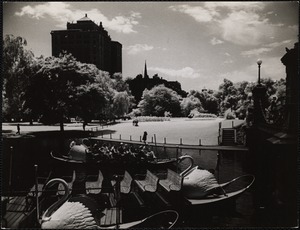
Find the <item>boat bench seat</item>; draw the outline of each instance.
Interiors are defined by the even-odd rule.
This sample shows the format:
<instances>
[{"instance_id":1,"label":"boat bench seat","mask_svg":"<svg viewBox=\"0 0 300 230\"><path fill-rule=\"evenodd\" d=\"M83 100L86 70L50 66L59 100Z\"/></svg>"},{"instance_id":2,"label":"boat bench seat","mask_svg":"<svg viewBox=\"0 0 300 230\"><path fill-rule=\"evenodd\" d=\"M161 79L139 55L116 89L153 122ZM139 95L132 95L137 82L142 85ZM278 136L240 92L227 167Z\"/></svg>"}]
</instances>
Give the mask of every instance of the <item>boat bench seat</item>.
<instances>
[{"instance_id":1,"label":"boat bench seat","mask_svg":"<svg viewBox=\"0 0 300 230\"><path fill-rule=\"evenodd\" d=\"M97 194L101 193L102 189L102 185L104 178L102 173L99 169L98 174L98 176L96 180L92 180L93 176L89 175L87 178L85 183L86 191L87 194Z\"/></svg>"},{"instance_id":2,"label":"boat bench seat","mask_svg":"<svg viewBox=\"0 0 300 230\"><path fill-rule=\"evenodd\" d=\"M120 183L120 192L123 194L129 194L131 191L131 185L133 180L130 174L125 170L124 176ZM114 186L116 182L115 181L111 181L112 186Z\"/></svg>"},{"instance_id":3,"label":"boat bench seat","mask_svg":"<svg viewBox=\"0 0 300 230\"><path fill-rule=\"evenodd\" d=\"M181 176L175 172L169 169L167 171L167 175L166 179L163 179L159 180L159 184L167 191L169 192L172 191L180 191L182 186L182 182L183 180L182 176Z\"/></svg>"},{"instance_id":4,"label":"boat bench seat","mask_svg":"<svg viewBox=\"0 0 300 230\"><path fill-rule=\"evenodd\" d=\"M73 170L72 175L73 176L62 176L61 178L67 182L69 190L70 190L70 194L72 192L73 184L76 178L76 174L75 170ZM65 193L64 187L63 184L59 183L58 188L57 195L64 195Z\"/></svg>"},{"instance_id":5,"label":"boat bench seat","mask_svg":"<svg viewBox=\"0 0 300 230\"><path fill-rule=\"evenodd\" d=\"M126 194L128 194L131 190L131 185L133 180L129 173L126 171L125 171L123 180L121 182L121 193Z\"/></svg>"},{"instance_id":6,"label":"boat bench seat","mask_svg":"<svg viewBox=\"0 0 300 230\"><path fill-rule=\"evenodd\" d=\"M147 171L145 179L141 180L137 180L137 179L134 180L138 187L142 192L155 192L157 191L158 181L159 183L159 178L148 170Z\"/></svg>"}]
</instances>

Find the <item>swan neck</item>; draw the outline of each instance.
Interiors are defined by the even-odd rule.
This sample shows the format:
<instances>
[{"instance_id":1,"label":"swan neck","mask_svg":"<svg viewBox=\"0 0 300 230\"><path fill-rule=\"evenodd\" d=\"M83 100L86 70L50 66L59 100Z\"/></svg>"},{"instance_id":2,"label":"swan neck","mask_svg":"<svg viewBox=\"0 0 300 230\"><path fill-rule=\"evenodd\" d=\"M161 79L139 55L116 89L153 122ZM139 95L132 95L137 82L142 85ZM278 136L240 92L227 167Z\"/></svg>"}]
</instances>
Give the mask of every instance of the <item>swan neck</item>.
<instances>
[{"instance_id":1,"label":"swan neck","mask_svg":"<svg viewBox=\"0 0 300 230\"><path fill-rule=\"evenodd\" d=\"M187 155L183 156L179 159L179 162L184 161L182 160L188 159L190 162L189 166L182 172L179 174L183 177L185 177L188 173L192 167L194 163L193 158L191 156Z\"/></svg>"},{"instance_id":2,"label":"swan neck","mask_svg":"<svg viewBox=\"0 0 300 230\"><path fill-rule=\"evenodd\" d=\"M47 221L48 218L64 203L68 198L70 192L68 186L68 185L64 180L60 179L52 179L46 184L45 189L48 187L53 186L51 185L62 183L64 188L65 192L61 199L60 199L50 206L45 212L42 218L42 219Z\"/></svg>"}]
</instances>

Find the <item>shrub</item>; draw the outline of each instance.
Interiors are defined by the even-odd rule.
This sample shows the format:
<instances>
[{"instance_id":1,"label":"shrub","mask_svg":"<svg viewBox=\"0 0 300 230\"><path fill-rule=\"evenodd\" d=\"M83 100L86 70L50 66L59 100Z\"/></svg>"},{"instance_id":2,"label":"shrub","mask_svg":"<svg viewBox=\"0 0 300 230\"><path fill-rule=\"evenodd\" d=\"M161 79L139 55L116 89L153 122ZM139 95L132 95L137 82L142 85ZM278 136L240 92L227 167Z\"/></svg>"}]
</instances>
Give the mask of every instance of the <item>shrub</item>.
<instances>
[{"instance_id":1,"label":"shrub","mask_svg":"<svg viewBox=\"0 0 300 230\"><path fill-rule=\"evenodd\" d=\"M149 122L164 121L169 121L171 120L170 117L165 117L149 116L139 116L134 119L136 119L140 122Z\"/></svg>"},{"instance_id":2,"label":"shrub","mask_svg":"<svg viewBox=\"0 0 300 230\"><path fill-rule=\"evenodd\" d=\"M208 113L200 113L197 109L193 109L188 116L190 118L216 118L218 117L214 114Z\"/></svg>"},{"instance_id":3,"label":"shrub","mask_svg":"<svg viewBox=\"0 0 300 230\"><path fill-rule=\"evenodd\" d=\"M214 114L208 113L200 113L196 115L192 118L216 118L218 117Z\"/></svg>"}]
</instances>

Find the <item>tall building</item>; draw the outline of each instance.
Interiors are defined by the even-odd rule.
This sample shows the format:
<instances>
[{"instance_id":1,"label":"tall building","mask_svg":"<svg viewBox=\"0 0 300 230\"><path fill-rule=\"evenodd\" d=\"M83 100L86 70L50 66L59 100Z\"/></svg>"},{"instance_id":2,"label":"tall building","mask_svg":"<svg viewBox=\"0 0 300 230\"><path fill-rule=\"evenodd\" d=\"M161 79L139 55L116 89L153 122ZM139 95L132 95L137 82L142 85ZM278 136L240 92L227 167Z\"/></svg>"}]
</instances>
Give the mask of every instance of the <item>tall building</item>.
<instances>
[{"instance_id":1,"label":"tall building","mask_svg":"<svg viewBox=\"0 0 300 230\"><path fill-rule=\"evenodd\" d=\"M122 44L116 41L112 41L107 31L103 28L102 23L98 25L86 16L80 19L75 23L67 23L67 30L57 30L51 31L52 41L52 55L58 57L61 52L65 51L72 54L77 60L83 63L88 63L95 64L98 69L109 72L109 73L114 74L112 73L122 72Z\"/></svg>"}]
</instances>

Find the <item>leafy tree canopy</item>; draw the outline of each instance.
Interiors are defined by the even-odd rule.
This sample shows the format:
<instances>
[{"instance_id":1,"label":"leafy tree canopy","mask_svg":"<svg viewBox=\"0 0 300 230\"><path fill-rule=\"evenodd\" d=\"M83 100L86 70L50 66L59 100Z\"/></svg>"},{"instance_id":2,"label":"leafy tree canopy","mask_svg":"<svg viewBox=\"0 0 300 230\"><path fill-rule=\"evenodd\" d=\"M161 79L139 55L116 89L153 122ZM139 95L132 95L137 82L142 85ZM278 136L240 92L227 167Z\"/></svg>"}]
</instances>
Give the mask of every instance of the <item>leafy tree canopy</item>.
<instances>
[{"instance_id":1,"label":"leafy tree canopy","mask_svg":"<svg viewBox=\"0 0 300 230\"><path fill-rule=\"evenodd\" d=\"M155 87L150 90L144 90L142 99L138 105L138 107L141 111L142 115L164 116L165 111L169 112L174 116L180 116L181 109L180 106L180 101L181 97L174 91L168 88L163 85L160 85Z\"/></svg>"},{"instance_id":2,"label":"leafy tree canopy","mask_svg":"<svg viewBox=\"0 0 300 230\"><path fill-rule=\"evenodd\" d=\"M191 111L195 109L199 111L199 112L203 110L200 100L196 97L192 95L187 96L189 97L183 98L183 100L181 102L181 107L182 115L184 116L188 116L191 112Z\"/></svg>"},{"instance_id":3,"label":"leafy tree canopy","mask_svg":"<svg viewBox=\"0 0 300 230\"><path fill-rule=\"evenodd\" d=\"M22 97L25 90L29 82L29 79L33 72L32 67L34 63L34 56L32 52L25 49L27 43L25 39L21 37L16 37L12 35L6 35L3 42L3 92L2 96L3 102L3 115L5 119L13 118L18 120L24 116L22 109Z\"/></svg>"},{"instance_id":4,"label":"leafy tree canopy","mask_svg":"<svg viewBox=\"0 0 300 230\"><path fill-rule=\"evenodd\" d=\"M113 97L113 92L111 88L112 83L108 73L101 71L91 64L84 64L76 61L74 57L70 54L63 54L58 57L38 58L37 65L38 70L32 79L30 87L26 96L25 106L33 110L37 114L41 116L43 122L48 123L53 123L60 122L62 128L63 128L62 124L67 118L80 116L86 122L97 115L101 114L103 108L107 105L109 100Z\"/></svg>"}]
</instances>

